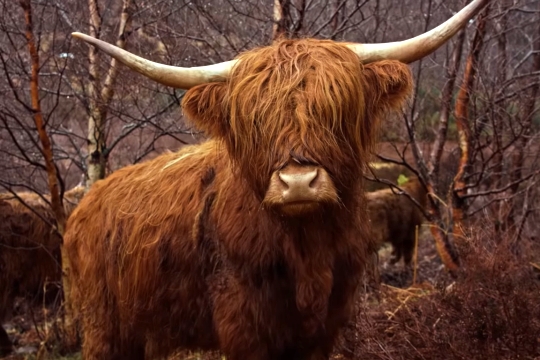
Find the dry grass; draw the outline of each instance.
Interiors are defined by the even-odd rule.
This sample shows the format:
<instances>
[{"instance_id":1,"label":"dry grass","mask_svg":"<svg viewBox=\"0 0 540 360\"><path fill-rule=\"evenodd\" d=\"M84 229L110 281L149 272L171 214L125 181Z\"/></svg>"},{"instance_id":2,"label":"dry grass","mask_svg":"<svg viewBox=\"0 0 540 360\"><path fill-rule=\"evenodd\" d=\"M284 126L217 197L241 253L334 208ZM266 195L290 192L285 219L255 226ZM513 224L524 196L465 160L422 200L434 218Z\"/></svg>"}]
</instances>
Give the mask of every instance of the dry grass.
<instances>
[{"instance_id":1,"label":"dry grass","mask_svg":"<svg viewBox=\"0 0 540 360\"><path fill-rule=\"evenodd\" d=\"M523 243L518 246L488 233L478 233L467 241L467 252L464 256L463 270L452 284L426 282L416 286L404 289L382 285L378 294L378 301L360 304L357 319L347 334L346 346L353 350L353 358L390 360L407 359L539 359L540 353L540 280L531 260L538 257L540 253L534 250L534 244Z\"/></svg>"}]
</instances>

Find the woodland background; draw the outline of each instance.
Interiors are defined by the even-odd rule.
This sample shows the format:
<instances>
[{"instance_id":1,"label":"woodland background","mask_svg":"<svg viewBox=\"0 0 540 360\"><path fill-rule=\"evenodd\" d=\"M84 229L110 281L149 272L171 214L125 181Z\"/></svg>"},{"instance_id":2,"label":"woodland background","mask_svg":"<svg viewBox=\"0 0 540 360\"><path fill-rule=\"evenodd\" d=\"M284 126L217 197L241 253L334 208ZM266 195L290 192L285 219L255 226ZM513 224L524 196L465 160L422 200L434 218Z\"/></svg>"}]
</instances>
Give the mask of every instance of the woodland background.
<instances>
[{"instance_id":1,"label":"woodland background","mask_svg":"<svg viewBox=\"0 0 540 360\"><path fill-rule=\"evenodd\" d=\"M205 138L183 118L180 105L184 91L164 87L128 70L97 50L69 36L74 31L84 32L156 62L189 67L229 60L246 49L269 44L275 36L304 37L359 42L388 42L413 37L445 21L469 1L459 0L197 0L0 0L0 187L0 192L32 191L41 194L51 194L50 203L57 216L55 226L62 234L65 218L60 203L63 192L82 182L86 186L127 165L147 160L167 151L172 151ZM460 279L464 289L478 289L478 283L470 280L482 272L481 280L498 282L512 269L519 269L508 285L512 294L521 289L523 302L530 292L531 280L522 285L520 276L538 268L540 207L538 184L540 168L540 2L536 0L494 0L468 26L434 54L411 65L416 83L414 97L400 115L385 120L379 150L372 160L397 162L419 177L432 194L425 212L428 222L426 240L439 256L436 261ZM540 339L532 335L526 351L515 350L518 359L539 356ZM490 336L485 346L501 356L512 346L504 344L504 352ZM511 319L514 325L540 311L531 301L526 314ZM516 344L524 343L523 329L513 330ZM397 359L397 355L385 355L383 350L374 358ZM385 306L403 303L396 294ZM431 313L422 307L422 317ZM417 354L407 358L424 358Z\"/></svg>"}]
</instances>

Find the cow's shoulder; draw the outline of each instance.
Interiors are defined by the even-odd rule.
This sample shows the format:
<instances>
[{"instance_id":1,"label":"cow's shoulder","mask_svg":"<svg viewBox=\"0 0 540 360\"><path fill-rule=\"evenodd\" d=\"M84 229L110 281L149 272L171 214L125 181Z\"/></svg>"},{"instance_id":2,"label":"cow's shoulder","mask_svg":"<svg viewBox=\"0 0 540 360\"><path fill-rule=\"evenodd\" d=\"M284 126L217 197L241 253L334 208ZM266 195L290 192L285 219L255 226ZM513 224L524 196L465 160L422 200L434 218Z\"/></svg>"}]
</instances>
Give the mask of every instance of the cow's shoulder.
<instances>
[{"instance_id":1,"label":"cow's shoulder","mask_svg":"<svg viewBox=\"0 0 540 360\"><path fill-rule=\"evenodd\" d=\"M214 183L217 173L228 167L222 164L226 159L223 149L212 140L198 145L187 146L177 152L164 154L145 162L125 167L113 173L105 179L95 183L70 218L69 223L87 226L91 223L99 225L100 229L108 226L129 233L137 229L144 228L146 232L155 232L157 228L161 228L160 232L175 232L181 227L184 234L190 231L195 217L203 204L207 188Z\"/></svg>"}]
</instances>

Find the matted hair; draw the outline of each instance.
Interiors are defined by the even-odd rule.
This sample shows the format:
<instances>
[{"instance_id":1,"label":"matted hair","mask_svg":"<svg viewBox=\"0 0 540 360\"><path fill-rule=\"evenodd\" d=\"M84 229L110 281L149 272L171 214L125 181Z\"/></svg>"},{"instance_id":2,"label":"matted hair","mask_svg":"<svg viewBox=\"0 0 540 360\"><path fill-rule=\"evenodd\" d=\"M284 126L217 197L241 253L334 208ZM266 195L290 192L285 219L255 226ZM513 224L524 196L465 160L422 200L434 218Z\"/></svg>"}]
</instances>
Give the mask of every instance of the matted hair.
<instances>
[{"instance_id":1,"label":"matted hair","mask_svg":"<svg viewBox=\"0 0 540 360\"><path fill-rule=\"evenodd\" d=\"M224 138L231 158L237 163L250 184L256 184L260 194L265 190L272 172L284 165L291 156L300 162L319 164L325 167L336 181L344 183L341 178L357 178L375 138L379 118L388 111L402 105L413 87L409 67L397 61L384 61L363 66L356 54L343 44L327 40L304 39L296 40L282 40L276 41L273 45L247 51L239 56L239 61L225 84L214 83L199 86L188 91L183 104L185 112L205 131ZM347 174L343 164L349 164L354 174Z\"/></svg>"}]
</instances>

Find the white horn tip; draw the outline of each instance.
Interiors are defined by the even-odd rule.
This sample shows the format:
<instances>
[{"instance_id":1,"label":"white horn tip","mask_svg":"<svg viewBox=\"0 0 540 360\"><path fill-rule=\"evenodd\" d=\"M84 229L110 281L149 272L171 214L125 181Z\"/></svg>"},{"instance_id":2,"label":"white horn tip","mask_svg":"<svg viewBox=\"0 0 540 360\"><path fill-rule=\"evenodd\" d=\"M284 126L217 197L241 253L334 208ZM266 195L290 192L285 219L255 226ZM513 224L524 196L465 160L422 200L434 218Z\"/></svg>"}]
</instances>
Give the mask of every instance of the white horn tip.
<instances>
[{"instance_id":1,"label":"white horn tip","mask_svg":"<svg viewBox=\"0 0 540 360\"><path fill-rule=\"evenodd\" d=\"M88 35L78 32L74 32L70 34L72 35L71 36L75 38L81 39L83 40L88 37Z\"/></svg>"}]
</instances>

